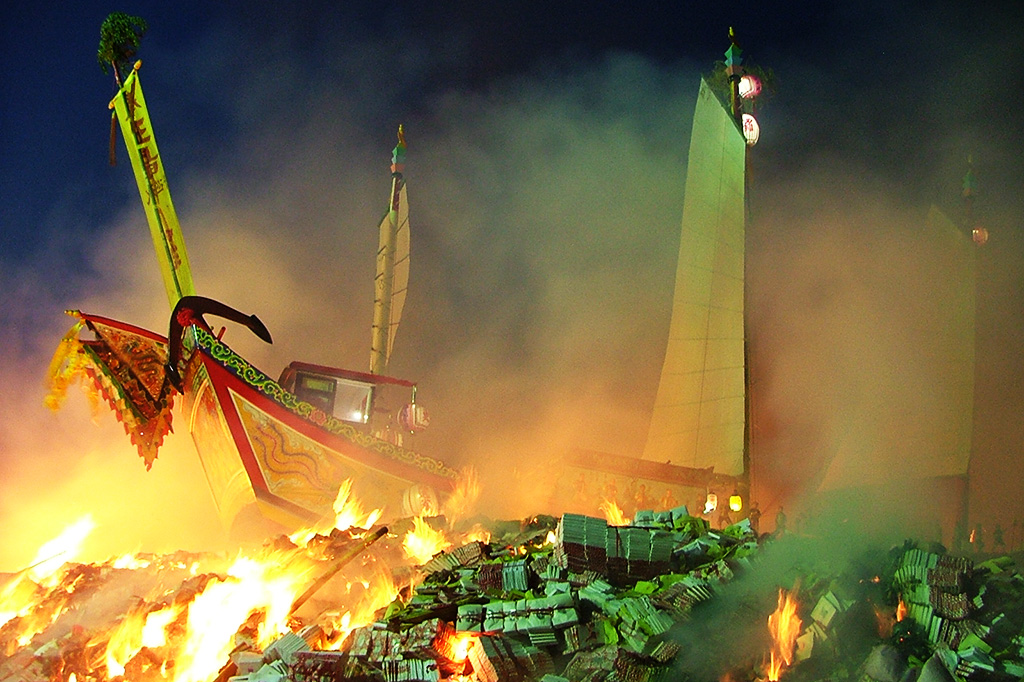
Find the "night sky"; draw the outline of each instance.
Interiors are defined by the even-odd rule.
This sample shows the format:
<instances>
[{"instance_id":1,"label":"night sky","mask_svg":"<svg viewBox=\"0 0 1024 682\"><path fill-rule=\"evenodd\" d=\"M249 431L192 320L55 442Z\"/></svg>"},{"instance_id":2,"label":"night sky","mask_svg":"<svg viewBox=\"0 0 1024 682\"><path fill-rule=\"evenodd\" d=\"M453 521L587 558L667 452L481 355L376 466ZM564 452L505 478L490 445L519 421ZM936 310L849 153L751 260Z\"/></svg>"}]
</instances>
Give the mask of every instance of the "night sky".
<instances>
[{"instance_id":1,"label":"night sky","mask_svg":"<svg viewBox=\"0 0 1024 682\"><path fill-rule=\"evenodd\" d=\"M1006 524L1024 515L1017 476L1024 448L1024 229L1024 126L1022 116L1024 4L1008 2L718 3L640 3L609 11L590 3L350 3L134 3L127 7L88 2L0 9L3 40L0 122L0 286L0 518L11 531L0 553L0 571L30 557L36 545L88 510L106 528L96 552L205 546L221 541L204 481L183 426L148 474L105 408L92 423L87 401L74 392L59 415L42 408L45 369L74 307L164 331L168 312L137 191L120 135L117 167L107 165L112 81L95 60L101 22L113 10L147 19L140 75L200 293L261 317L276 338L271 348L229 329L227 341L273 376L291 359L363 369L368 362L376 225L388 199L390 155L399 122L405 125L413 240L411 289L390 372L416 380L433 420L423 445L439 456L521 484L521 493L494 513L527 514L538 461L571 446L635 455L642 449L668 328L690 124L699 78L721 60L733 25L747 60L775 72L775 92L758 113L763 135L752 153L750 267L760 288L748 298L774 436L797 460L827 443L836 414L893 411L878 396L891 394L886 378L927 341L928 326L894 334L928 293L923 220L931 204L961 220L961 182L971 155L978 188L974 214L992 236L979 257L977 446L987 465L976 477L994 487L985 514ZM927 373L912 389L927 394Z\"/></svg>"}]
</instances>

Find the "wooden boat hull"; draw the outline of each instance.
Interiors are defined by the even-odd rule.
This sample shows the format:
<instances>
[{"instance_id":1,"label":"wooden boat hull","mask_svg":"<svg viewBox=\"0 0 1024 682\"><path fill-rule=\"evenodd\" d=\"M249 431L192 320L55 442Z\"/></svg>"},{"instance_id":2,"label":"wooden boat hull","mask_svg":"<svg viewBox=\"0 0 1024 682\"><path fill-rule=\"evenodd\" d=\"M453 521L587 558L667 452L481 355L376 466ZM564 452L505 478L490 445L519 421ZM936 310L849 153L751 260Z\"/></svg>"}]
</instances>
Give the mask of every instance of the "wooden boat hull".
<instances>
[{"instance_id":1,"label":"wooden boat hull","mask_svg":"<svg viewBox=\"0 0 1024 682\"><path fill-rule=\"evenodd\" d=\"M241 358L203 328L194 325L187 329L182 343L187 355L185 377L185 410L192 435L224 524L229 525L252 504L264 515L289 527L305 526L332 515L332 507L342 482L352 479L352 495L370 508L382 508L387 516L408 515L437 510L437 497L451 490L456 474L437 460L426 457L366 433L302 401Z\"/></svg>"}]
</instances>

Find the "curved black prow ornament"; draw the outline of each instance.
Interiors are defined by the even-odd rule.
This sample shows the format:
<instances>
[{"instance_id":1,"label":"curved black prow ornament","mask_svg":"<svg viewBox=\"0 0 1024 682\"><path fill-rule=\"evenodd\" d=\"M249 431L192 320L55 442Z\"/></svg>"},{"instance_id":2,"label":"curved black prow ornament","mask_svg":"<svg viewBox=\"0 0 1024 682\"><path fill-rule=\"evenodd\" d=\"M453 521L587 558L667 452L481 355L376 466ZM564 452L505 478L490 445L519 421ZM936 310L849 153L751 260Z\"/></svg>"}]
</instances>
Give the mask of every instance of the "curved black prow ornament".
<instances>
[{"instance_id":1,"label":"curved black prow ornament","mask_svg":"<svg viewBox=\"0 0 1024 682\"><path fill-rule=\"evenodd\" d=\"M216 300L200 296L185 296L179 299L172 312L170 319L168 339L169 347L168 359L165 369L169 381L179 392L183 392L182 379L177 368L181 353L181 335L186 326L197 323L210 332L210 327L203 316L210 314L238 323L246 327L258 337L268 343L273 343L270 333L260 319L255 315L247 315Z\"/></svg>"}]
</instances>

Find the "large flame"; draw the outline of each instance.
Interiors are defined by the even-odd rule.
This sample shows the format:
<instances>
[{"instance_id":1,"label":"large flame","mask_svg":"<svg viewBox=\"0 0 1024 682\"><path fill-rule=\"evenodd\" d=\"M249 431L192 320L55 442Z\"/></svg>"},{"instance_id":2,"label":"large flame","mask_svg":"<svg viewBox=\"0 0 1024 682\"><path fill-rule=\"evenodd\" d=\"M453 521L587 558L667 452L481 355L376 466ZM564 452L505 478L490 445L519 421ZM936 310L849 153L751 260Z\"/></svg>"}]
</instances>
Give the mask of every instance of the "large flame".
<instances>
[{"instance_id":1,"label":"large flame","mask_svg":"<svg viewBox=\"0 0 1024 682\"><path fill-rule=\"evenodd\" d=\"M612 500L605 499L599 506L599 510L603 513L609 525L616 526L625 526L629 524L629 520L625 516L620 507Z\"/></svg>"},{"instance_id":2,"label":"large flame","mask_svg":"<svg viewBox=\"0 0 1024 682\"><path fill-rule=\"evenodd\" d=\"M802 623L801 619L796 615L798 605L795 596L795 592L789 593L780 588L778 598L777 610L768 617L768 627L772 640L772 647L769 658L768 680L774 682L779 680L784 669L792 665L796 640L799 634Z\"/></svg>"},{"instance_id":3,"label":"large flame","mask_svg":"<svg viewBox=\"0 0 1024 682\"><path fill-rule=\"evenodd\" d=\"M213 581L189 604L185 645L176 662L175 682L200 682L213 676L224 663L233 647L234 634L254 612L262 612L263 618L258 629L258 642L262 648L287 631L287 624L293 601L305 583L310 567L296 569L276 559L263 561L240 556L231 567L225 580Z\"/></svg>"},{"instance_id":4,"label":"large flame","mask_svg":"<svg viewBox=\"0 0 1024 682\"><path fill-rule=\"evenodd\" d=\"M406 556L419 564L427 563L435 554L451 546L443 531L433 529L421 516L413 518L414 528L406 534L403 540L403 548Z\"/></svg>"},{"instance_id":5,"label":"large flame","mask_svg":"<svg viewBox=\"0 0 1024 682\"><path fill-rule=\"evenodd\" d=\"M166 627L175 620L181 611L181 607L170 606L147 613L143 612L133 613L128 615L110 638L106 651L106 661L108 674L111 678L125 674L125 665L144 647L157 648L167 644Z\"/></svg>"},{"instance_id":6,"label":"large flame","mask_svg":"<svg viewBox=\"0 0 1024 682\"><path fill-rule=\"evenodd\" d=\"M96 526L91 515L85 515L65 528L58 536L40 546L28 568L18 574L0 589L0 627L19 615L25 619L20 628L19 644L23 645L60 615L60 607L44 613L37 613L30 619L29 615L39 601L34 583L50 589L59 582L59 569L67 562L75 559L80 552L85 540ZM73 582L68 589L73 590Z\"/></svg>"},{"instance_id":7,"label":"large flame","mask_svg":"<svg viewBox=\"0 0 1024 682\"><path fill-rule=\"evenodd\" d=\"M30 578L36 582L52 586L52 580L57 571L63 564L76 558L80 552L85 540L96 526L91 514L87 514L68 526L55 538L44 544L39 548L28 572Z\"/></svg>"}]
</instances>

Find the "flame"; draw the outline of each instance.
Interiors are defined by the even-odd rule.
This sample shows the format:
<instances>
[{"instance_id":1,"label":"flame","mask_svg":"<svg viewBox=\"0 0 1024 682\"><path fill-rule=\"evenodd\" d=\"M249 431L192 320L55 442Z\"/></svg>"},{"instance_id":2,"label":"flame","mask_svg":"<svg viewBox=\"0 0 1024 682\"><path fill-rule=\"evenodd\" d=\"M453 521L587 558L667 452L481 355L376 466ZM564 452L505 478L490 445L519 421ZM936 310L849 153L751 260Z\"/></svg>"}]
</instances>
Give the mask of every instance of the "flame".
<instances>
[{"instance_id":1,"label":"flame","mask_svg":"<svg viewBox=\"0 0 1024 682\"><path fill-rule=\"evenodd\" d=\"M453 491L443 505L442 510L448 521L450 529L460 519L466 517L475 505L481 493L481 489L477 472L473 467L465 467L462 471Z\"/></svg>"},{"instance_id":2,"label":"flame","mask_svg":"<svg viewBox=\"0 0 1024 682\"><path fill-rule=\"evenodd\" d=\"M126 665L143 647L156 648L166 644L166 634L165 629L180 614L180 609L172 606L147 613L144 612L129 614L123 621L111 637L106 650L106 661L109 678L124 675Z\"/></svg>"},{"instance_id":3,"label":"flame","mask_svg":"<svg viewBox=\"0 0 1024 682\"><path fill-rule=\"evenodd\" d=\"M901 622L903 620L908 616L909 612L908 608L901 595L896 608L896 612L895 616L897 622Z\"/></svg>"},{"instance_id":4,"label":"flame","mask_svg":"<svg viewBox=\"0 0 1024 682\"><path fill-rule=\"evenodd\" d=\"M78 520L66 527L58 536L42 545L38 550L29 570L28 574L31 579L48 587L52 587L57 582L53 579L57 571L64 563L74 560L79 554L86 538L96 527L91 514L87 514Z\"/></svg>"},{"instance_id":5,"label":"flame","mask_svg":"<svg viewBox=\"0 0 1024 682\"><path fill-rule=\"evenodd\" d=\"M352 479L348 478L340 485L333 507L335 515L335 527L339 530L345 530L355 527L366 529L370 529L382 514L382 509L375 509L367 513L363 512L362 504L351 496Z\"/></svg>"},{"instance_id":6,"label":"flame","mask_svg":"<svg viewBox=\"0 0 1024 682\"><path fill-rule=\"evenodd\" d=\"M362 588L362 593L353 585L349 586L350 599L354 592L354 599L343 613L327 614L326 621L333 633L332 637L326 648L336 650L340 648L352 630L371 624L378 611L393 602L400 592L391 573L380 566L370 577L358 583Z\"/></svg>"},{"instance_id":7,"label":"flame","mask_svg":"<svg viewBox=\"0 0 1024 682\"><path fill-rule=\"evenodd\" d=\"M609 525L618 526L625 526L629 524L629 520L625 518L624 514L617 504L613 501L606 499L599 505L599 509L604 515Z\"/></svg>"},{"instance_id":8,"label":"flame","mask_svg":"<svg viewBox=\"0 0 1024 682\"><path fill-rule=\"evenodd\" d=\"M768 680L775 682L779 680L783 670L792 664L796 640L799 634L802 622L796 614L797 604L794 594L779 589L778 604L776 611L768 617L768 628L771 635L772 641L768 674Z\"/></svg>"},{"instance_id":9,"label":"flame","mask_svg":"<svg viewBox=\"0 0 1024 682\"><path fill-rule=\"evenodd\" d=\"M471 632L460 632L455 633L452 639L451 656L451 660L456 663L463 663L468 660L471 648L475 645L478 634Z\"/></svg>"},{"instance_id":10,"label":"flame","mask_svg":"<svg viewBox=\"0 0 1024 682\"><path fill-rule=\"evenodd\" d=\"M41 600L37 592L37 584L48 589L56 586L59 582L58 570L67 562L77 557L86 538L96 526L91 515L87 514L68 526L56 537L40 546L29 568L19 574L7 583L0 592L0 627L19 615L27 620L21 624L18 642L21 646L28 644L35 635L44 629L60 615L61 606L44 613L29 615ZM68 586L68 593L73 591L75 582Z\"/></svg>"},{"instance_id":11,"label":"flame","mask_svg":"<svg viewBox=\"0 0 1024 682\"><path fill-rule=\"evenodd\" d=\"M556 534L554 530L549 530L545 538L544 545L553 545L557 543L557 538Z\"/></svg>"},{"instance_id":12,"label":"flame","mask_svg":"<svg viewBox=\"0 0 1024 682\"><path fill-rule=\"evenodd\" d=\"M462 537L462 544L468 544L474 542L480 542L486 544L490 542L491 537L491 533L480 524L476 524Z\"/></svg>"},{"instance_id":13,"label":"flame","mask_svg":"<svg viewBox=\"0 0 1024 682\"><path fill-rule=\"evenodd\" d=\"M201 682L215 675L232 649L234 634L254 612L263 612L263 619L258 628L258 642L261 647L266 646L277 636L287 631L287 623L293 601L304 585L310 566L297 570L275 557L262 561L242 556L238 558L228 571L226 579L213 581L189 604L184 648L176 661L175 682Z\"/></svg>"},{"instance_id":14,"label":"flame","mask_svg":"<svg viewBox=\"0 0 1024 682\"><path fill-rule=\"evenodd\" d=\"M443 531L435 530L421 516L413 518L414 528L406 534L403 540L403 547L405 555L419 564L427 563L435 554L451 546Z\"/></svg>"},{"instance_id":15,"label":"flame","mask_svg":"<svg viewBox=\"0 0 1024 682\"><path fill-rule=\"evenodd\" d=\"M150 566L151 562L144 559L140 559L133 554L127 553L113 560L112 567L116 569L133 569L146 568Z\"/></svg>"}]
</instances>

